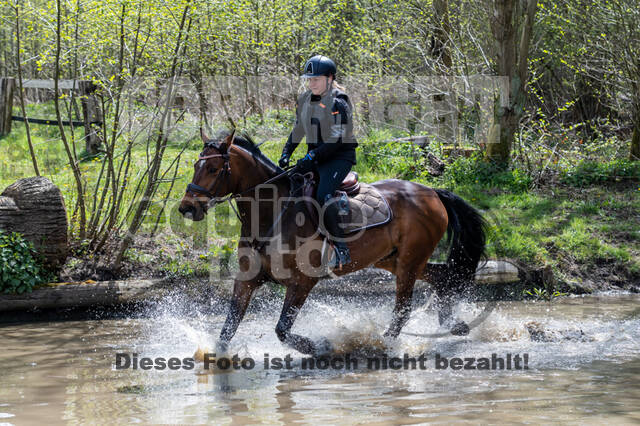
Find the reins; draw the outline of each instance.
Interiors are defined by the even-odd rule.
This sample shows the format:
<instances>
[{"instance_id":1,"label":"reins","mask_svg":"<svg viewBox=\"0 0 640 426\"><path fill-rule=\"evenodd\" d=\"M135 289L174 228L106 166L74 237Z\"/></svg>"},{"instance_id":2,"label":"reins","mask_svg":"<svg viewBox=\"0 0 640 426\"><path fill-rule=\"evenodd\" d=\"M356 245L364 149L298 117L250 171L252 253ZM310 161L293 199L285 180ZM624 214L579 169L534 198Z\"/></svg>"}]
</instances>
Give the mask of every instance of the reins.
<instances>
[{"instance_id":1,"label":"reins","mask_svg":"<svg viewBox=\"0 0 640 426\"><path fill-rule=\"evenodd\" d=\"M253 186L238 193L232 193L225 197L221 198L217 197L218 185L221 181L220 177L226 177L231 175L231 170L229 162L230 158L229 153L222 153L224 154L199 155L198 161L219 157L224 158L224 163L222 171L218 173L215 179L211 190L199 185L192 183L187 184L186 192L192 192L204 195L208 197L210 202L216 198L216 204L228 201L234 212L243 225L244 221L231 201L245 193L254 190L258 187L275 181L285 176L289 175L290 172L295 169L295 166L289 166L282 172L266 181ZM267 234L268 237L282 218L284 214L290 206L290 202L288 200L287 203L273 223ZM267 241L263 241L256 249L259 251ZM290 196L292 196L293 187L290 190Z\"/></svg>"}]
</instances>

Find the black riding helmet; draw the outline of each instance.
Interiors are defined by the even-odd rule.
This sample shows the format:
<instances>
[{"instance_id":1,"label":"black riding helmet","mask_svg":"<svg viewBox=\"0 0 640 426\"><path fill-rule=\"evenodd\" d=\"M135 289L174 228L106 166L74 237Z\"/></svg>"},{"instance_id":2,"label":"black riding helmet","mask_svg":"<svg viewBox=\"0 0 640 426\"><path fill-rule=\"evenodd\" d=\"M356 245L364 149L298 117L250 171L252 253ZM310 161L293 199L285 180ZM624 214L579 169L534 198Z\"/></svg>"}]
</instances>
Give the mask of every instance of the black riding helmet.
<instances>
[{"instance_id":1,"label":"black riding helmet","mask_svg":"<svg viewBox=\"0 0 640 426\"><path fill-rule=\"evenodd\" d=\"M320 55L316 55L306 61L304 68L304 73L301 77L305 77L328 76L333 75L334 79L337 71L337 68L333 60L325 56Z\"/></svg>"}]
</instances>

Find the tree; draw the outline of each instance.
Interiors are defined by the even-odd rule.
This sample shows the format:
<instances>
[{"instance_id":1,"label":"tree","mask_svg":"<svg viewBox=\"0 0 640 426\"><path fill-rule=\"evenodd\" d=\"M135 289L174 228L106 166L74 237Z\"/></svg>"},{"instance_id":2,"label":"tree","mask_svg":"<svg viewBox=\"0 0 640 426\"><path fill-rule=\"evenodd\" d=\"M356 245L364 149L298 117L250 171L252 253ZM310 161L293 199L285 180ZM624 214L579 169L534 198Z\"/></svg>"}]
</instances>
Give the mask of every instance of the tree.
<instances>
[{"instance_id":1,"label":"tree","mask_svg":"<svg viewBox=\"0 0 640 426\"><path fill-rule=\"evenodd\" d=\"M537 4L537 0L527 0L525 10L520 10L518 0L494 0L489 18L495 43L495 65L497 74L508 79L508 93L506 105L502 107L498 97L494 103L494 120L489 135L486 155L492 161L505 165L509 162L511 148L519 121L523 114L526 97L525 86L527 81L529 48ZM519 34L519 44L516 42Z\"/></svg>"}]
</instances>

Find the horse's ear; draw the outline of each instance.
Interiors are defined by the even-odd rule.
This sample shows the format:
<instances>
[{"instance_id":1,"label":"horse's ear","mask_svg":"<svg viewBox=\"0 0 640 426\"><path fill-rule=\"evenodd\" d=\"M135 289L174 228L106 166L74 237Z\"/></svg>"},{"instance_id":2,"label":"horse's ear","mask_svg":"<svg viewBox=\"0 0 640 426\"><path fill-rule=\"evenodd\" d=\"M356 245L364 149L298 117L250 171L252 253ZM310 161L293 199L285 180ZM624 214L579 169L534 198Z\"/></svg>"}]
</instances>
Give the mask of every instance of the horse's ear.
<instances>
[{"instance_id":1,"label":"horse's ear","mask_svg":"<svg viewBox=\"0 0 640 426\"><path fill-rule=\"evenodd\" d=\"M231 133L231 134L227 136L222 144L223 145L228 149L233 145L236 131L236 129L234 128Z\"/></svg>"},{"instance_id":2,"label":"horse's ear","mask_svg":"<svg viewBox=\"0 0 640 426\"><path fill-rule=\"evenodd\" d=\"M206 133L205 132L202 126L200 128L200 134L203 141L206 144L210 139Z\"/></svg>"}]
</instances>

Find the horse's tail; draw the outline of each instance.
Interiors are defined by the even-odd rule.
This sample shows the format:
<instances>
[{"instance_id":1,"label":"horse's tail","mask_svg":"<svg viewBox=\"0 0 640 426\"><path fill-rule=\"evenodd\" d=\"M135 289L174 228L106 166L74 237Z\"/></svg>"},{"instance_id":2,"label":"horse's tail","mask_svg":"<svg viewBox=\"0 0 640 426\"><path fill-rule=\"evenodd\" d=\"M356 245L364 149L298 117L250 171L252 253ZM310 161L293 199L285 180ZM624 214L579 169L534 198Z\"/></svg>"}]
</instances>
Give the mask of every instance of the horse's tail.
<instances>
[{"instance_id":1,"label":"horse's tail","mask_svg":"<svg viewBox=\"0 0 640 426\"><path fill-rule=\"evenodd\" d=\"M435 189L447 212L449 221L447 230L450 249L446 263L448 275L447 284L448 290L454 291L473 281L477 267L481 259L486 256L486 233L487 223L479 211L455 194L447 190Z\"/></svg>"}]
</instances>

